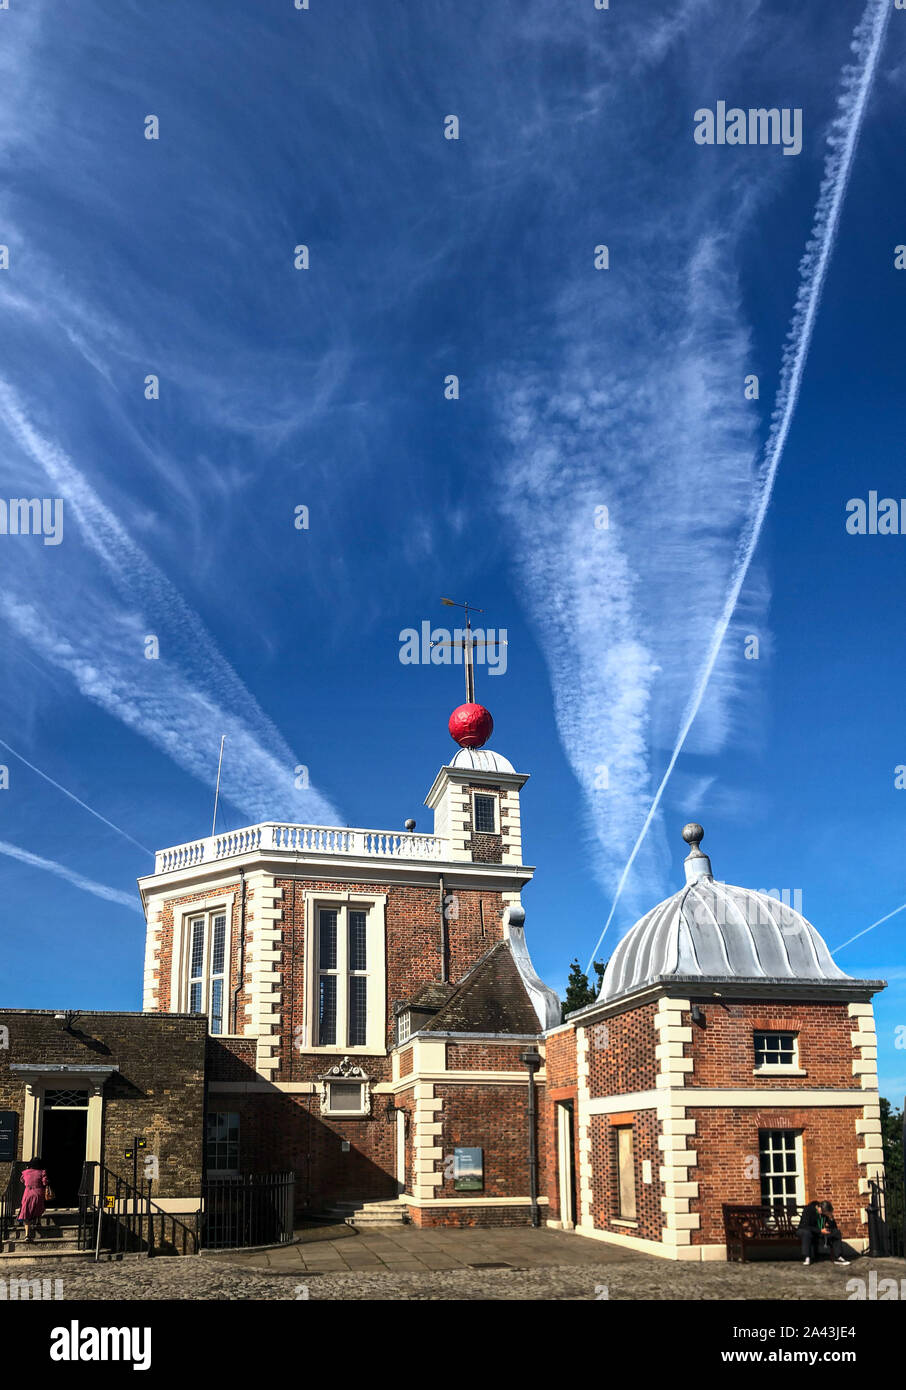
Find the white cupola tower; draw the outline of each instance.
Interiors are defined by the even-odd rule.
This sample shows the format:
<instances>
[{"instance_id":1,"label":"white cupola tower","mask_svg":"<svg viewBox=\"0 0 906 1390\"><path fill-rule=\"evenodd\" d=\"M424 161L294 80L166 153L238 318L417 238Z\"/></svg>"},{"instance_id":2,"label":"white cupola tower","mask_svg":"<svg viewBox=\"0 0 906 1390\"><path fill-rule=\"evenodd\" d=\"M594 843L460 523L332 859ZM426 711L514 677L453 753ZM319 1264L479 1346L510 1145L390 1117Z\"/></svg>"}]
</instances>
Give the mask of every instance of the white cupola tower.
<instances>
[{"instance_id":1,"label":"white cupola tower","mask_svg":"<svg viewBox=\"0 0 906 1390\"><path fill-rule=\"evenodd\" d=\"M434 812L434 834L449 841L449 859L479 862L519 864L522 860L521 817L519 794L529 775L517 773L510 762L499 754L485 748L461 747L450 763L440 769L424 803Z\"/></svg>"}]
</instances>

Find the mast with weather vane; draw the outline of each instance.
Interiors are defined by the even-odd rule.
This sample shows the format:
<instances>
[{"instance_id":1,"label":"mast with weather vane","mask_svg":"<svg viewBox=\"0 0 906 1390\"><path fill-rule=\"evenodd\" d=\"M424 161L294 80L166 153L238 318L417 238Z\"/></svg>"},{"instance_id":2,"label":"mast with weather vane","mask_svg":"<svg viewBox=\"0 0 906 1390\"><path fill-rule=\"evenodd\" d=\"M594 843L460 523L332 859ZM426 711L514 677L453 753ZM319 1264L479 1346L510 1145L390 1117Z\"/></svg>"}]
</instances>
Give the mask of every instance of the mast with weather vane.
<instances>
[{"instance_id":1,"label":"mast with weather vane","mask_svg":"<svg viewBox=\"0 0 906 1390\"><path fill-rule=\"evenodd\" d=\"M462 650L464 657L466 702L451 713L448 727L452 738L463 747L480 748L487 742L493 730L493 719L489 711L475 701L475 686L474 653L480 647L486 648L505 644L505 639L489 641L483 634L480 638L472 634L471 613L483 613L483 609L466 602L461 603L443 596L440 601L446 606L460 607L466 613L466 627L462 641L455 638L431 643L432 648L444 648Z\"/></svg>"}]
</instances>

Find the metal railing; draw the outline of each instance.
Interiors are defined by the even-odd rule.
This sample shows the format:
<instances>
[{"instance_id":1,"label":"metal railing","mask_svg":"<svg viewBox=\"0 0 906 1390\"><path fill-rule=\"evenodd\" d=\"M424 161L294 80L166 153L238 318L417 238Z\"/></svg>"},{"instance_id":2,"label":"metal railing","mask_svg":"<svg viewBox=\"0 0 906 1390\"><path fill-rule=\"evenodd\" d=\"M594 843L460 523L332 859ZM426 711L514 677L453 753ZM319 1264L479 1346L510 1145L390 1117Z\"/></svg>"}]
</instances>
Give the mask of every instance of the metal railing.
<instances>
[{"instance_id":1,"label":"metal railing","mask_svg":"<svg viewBox=\"0 0 906 1390\"><path fill-rule=\"evenodd\" d=\"M868 1211L869 1253L878 1256L906 1257L906 1221L903 1216L906 1209L906 1193L902 1182L882 1178L869 1180L870 1200Z\"/></svg>"},{"instance_id":2,"label":"metal railing","mask_svg":"<svg viewBox=\"0 0 906 1390\"><path fill-rule=\"evenodd\" d=\"M222 1249L288 1244L293 1240L295 1173L289 1172L206 1179L202 1184L202 1201L200 1211L179 1217L164 1210L150 1198L151 1180L141 1180L136 1186L97 1162L85 1163L79 1193L78 1248L116 1256L132 1252L149 1256L197 1254L201 1248Z\"/></svg>"},{"instance_id":3,"label":"metal railing","mask_svg":"<svg viewBox=\"0 0 906 1390\"><path fill-rule=\"evenodd\" d=\"M107 1254L144 1253L149 1256L197 1254L199 1249L199 1213L185 1219L167 1212L150 1199L151 1180L142 1180L137 1187L99 1163L92 1161L84 1165L79 1194L79 1248L101 1250Z\"/></svg>"},{"instance_id":4,"label":"metal railing","mask_svg":"<svg viewBox=\"0 0 906 1390\"><path fill-rule=\"evenodd\" d=\"M288 1244L293 1238L295 1175L292 1171L268 1174L250 1174L239 1177L207 1178L202 1185L203 1207L201 1230L201 1244L208 1249L219 1249Z\"/></svg>"},{"instance_id":5,"label":"metal railing","mask_svg":"<svg viewBox=\"0 0 906 1390\"><path fill-rule=\"evenodd\" d=\"M21 1174L25 1166L24 1162L17 1161L13 1163L9 1178L0 1203L0 1242L9 1239L15 1230L17 1213L20 1207L24 1190Z\"/></svg>"}]
</instances>

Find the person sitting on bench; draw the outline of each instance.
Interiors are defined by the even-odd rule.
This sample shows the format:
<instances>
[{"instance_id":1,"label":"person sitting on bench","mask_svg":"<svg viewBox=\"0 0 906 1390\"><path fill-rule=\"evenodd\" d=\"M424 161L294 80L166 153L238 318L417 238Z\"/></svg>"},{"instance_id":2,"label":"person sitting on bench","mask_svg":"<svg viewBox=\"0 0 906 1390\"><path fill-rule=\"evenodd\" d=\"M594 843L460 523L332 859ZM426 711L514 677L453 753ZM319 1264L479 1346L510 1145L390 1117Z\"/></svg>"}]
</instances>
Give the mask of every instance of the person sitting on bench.
<instances>
[{"instance_id":1,"label":"person sitting on bench","mask_svg":"<svg viewBox=\"0 0 906 1390\"><path fill-rule=\"evenodd\" d=\"M803 1211L799 1227L804 1265L810 1265L820 1249L828 1249L835 1264L848 1265L850 1262L842 1257L842 1237L833 1215L833 1205L828 1201L811 1201Z\"/></svg>"}]
</instances>

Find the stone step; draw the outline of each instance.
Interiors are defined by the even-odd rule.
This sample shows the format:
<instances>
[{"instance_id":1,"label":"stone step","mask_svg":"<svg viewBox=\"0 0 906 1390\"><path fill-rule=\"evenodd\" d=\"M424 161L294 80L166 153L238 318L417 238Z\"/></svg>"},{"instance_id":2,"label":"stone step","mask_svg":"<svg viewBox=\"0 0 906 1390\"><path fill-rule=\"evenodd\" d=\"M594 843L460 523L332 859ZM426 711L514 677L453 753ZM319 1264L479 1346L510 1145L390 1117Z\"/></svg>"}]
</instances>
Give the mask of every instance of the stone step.
<instances>
[{"instance_id":1,"label":"stone step","mask_svg":"<svg viewBox=\"0 0 906 1390\"><path fill-rule=\"evenodd\" d=\"M62 1240L79 1240L79 1229L78 1222L74 1222L71 1226L38 1226L39 1234L38 1239L32 1244L45 1245L56 1244ZM26 1245L25 1234L25 1227L20 1227L6 1238L14 1244Z\"/></svg>"},{"instance_id":2,"label":"stone step","mask_svg":"<svg viewBox=\"0 0 906 1390\"><path fill-rule=\"evenodd\" d=\"M58 1240L51 1242L5 1242L0 1249L0 1260L5 1262L38 1259L68 1258L94 1254L89 1250L80 1251L76 1240Z\"/></svg>"},{"instance_id":3,"label":"stone step","mask_svg":"<svg viewBox=\"0 0 906 1390\"><path fill-rule=\"evenodd\" d=\"M407 1213L406 1205L393 1199L371 1201L363 1200L359 1202L351 1201L337 1202L326 1209L327 1214L350 1225L395 1225L403 1223Z\"/></svg>"}]
</instances>

